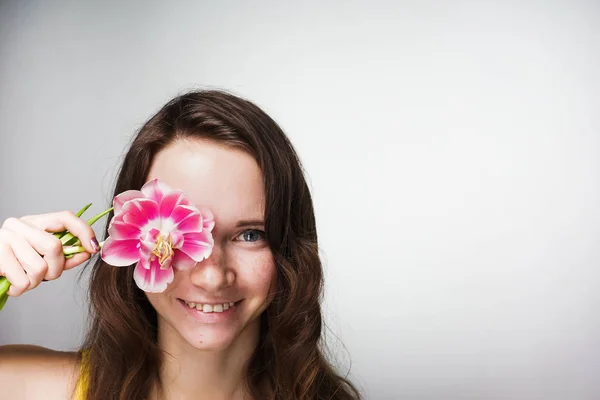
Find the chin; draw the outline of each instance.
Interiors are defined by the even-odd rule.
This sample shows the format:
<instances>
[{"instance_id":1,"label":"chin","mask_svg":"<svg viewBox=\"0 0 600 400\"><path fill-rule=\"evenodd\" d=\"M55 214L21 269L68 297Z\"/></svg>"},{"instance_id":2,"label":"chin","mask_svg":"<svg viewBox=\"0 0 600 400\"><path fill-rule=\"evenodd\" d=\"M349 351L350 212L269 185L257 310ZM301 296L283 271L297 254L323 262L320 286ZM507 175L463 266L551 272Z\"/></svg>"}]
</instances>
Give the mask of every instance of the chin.
<instances>
[{"instance_id":1,"label":"chin","mask_svg":"<svg viewBox=\"0 0 600 400\"><path fill-rule=\"evenodd\" d=\"M236 304L234 309L240 307L228 316L224 314L204 315L190 315L189 309L182 313L181 307L176 310L170 309L171 312L166 315L162 313L159 324L164 325L158 329L162 331L163 339L172 344L179 342L185 349L186 345L198 350L219 352L235 347L256 346L260 332L260 316L247 320L245 316L244 304Z\"/></svg>"},{"instance_id":2,"label":"chin","mask_svg":"<svg viewBox=\"0 0 600 400\"><path fill-rule=\"evenodd\" d=\"M239 336L239 332L235 332L207 327L208 328L197 328L193 330L185 330L179 333L183 340L190 346L197 350L217 352L226 350L231 347Z\"/></svg>"},{"instance_id":3,"label":"chin","mask_svg":"<svg viewBox=\"0 0 600 400\"><path fill-rule=\"evenodd\" d=\"M197 350L218 352L233 348L256 347L260 331L260 320L266 306L264 299L257 299L243 298L239 300L234 300L225 307L218 307L219 312L206 310L189 303L182 299L172 296L166 297L148 297L158 314L161 340L170 348L174 350L172 346L178 347L183 351L190 347Z\"/></svg>"}]
</instances>

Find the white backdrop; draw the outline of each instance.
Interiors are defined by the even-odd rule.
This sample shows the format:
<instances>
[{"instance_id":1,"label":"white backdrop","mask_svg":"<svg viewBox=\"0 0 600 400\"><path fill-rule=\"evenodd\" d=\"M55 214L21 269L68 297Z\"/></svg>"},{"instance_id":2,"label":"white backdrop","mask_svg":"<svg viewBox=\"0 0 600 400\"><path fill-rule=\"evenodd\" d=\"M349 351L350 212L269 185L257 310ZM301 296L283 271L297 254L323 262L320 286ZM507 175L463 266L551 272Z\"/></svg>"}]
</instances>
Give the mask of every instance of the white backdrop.
<instances>
[{"instance_id":1,"label":"white backdrop","mask_svg":"<svg viewBox=\"0 0 600 400\"><path fill-rule=\"evenodd\" d=\"M373 399L600 399L599 183L600 121L600 3L593 1L342 1L264 2L36 1L3 0L0 5L0 218L69 208L75 210L93 200L92 214L107 207L116 168L130 135L165 101L188 88L221 87L253 100L279 121L299 150L311 182L327 274L326 313L332 333L328 341L344 369L352 362L351 378ZM85 297L73 271L9 303L0 315L0 343L34 343L58 349L71 349L79 343L85 326Z\"/></svg>"}]
</instances>

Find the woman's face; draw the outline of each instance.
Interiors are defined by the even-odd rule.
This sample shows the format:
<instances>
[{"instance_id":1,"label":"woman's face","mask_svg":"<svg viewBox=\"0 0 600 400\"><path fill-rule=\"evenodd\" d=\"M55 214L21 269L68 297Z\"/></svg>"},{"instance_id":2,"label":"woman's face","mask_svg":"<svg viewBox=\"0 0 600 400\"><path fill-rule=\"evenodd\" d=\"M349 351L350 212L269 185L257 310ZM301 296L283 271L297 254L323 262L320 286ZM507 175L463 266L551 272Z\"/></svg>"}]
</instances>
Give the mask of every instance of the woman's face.
<instances>
[{"instance_id":1,"label":"woman's face","mask_svg":"<svg viewBox=\"0 0 600 400\"><path fill-rule=\"evenodd\" d=\"M262 173L254 158L242 150L229 147L207 140L178 140L157 154L153 162L147 181L158 178L173 188L187 193L196 207L207 207L214 214L215 226L213 230L214 246L211 256L188 271L175 269L174 280L163 293L146 293L158 316L161 340L183 340L194 348L208 350L223 350L236 343L254 343L258 337L261 312L268 306L275 283L275 269L273 257L264 235L264 212L265 198Z\"/></svg>"}]
</instances>

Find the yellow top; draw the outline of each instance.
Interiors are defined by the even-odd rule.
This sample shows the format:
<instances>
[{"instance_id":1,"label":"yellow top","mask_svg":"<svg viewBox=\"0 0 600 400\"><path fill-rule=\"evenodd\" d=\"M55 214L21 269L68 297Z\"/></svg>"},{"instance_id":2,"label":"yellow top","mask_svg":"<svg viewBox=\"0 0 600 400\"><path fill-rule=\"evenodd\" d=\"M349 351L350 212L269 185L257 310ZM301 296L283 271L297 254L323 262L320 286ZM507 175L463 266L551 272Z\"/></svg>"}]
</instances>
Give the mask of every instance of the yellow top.
<instances>
[{"instance_id":1,"label":"yellow top","mask_svg":"<svg viewBox=\"0 0 600 400\"><path fill-rule=\"evenodd\" d=\"M75 389L74 400L85 400L88 387L88 379L87 366L89 355L89 350L82 350L82 356L79 375Z\"/></svg>"}]
</instances>

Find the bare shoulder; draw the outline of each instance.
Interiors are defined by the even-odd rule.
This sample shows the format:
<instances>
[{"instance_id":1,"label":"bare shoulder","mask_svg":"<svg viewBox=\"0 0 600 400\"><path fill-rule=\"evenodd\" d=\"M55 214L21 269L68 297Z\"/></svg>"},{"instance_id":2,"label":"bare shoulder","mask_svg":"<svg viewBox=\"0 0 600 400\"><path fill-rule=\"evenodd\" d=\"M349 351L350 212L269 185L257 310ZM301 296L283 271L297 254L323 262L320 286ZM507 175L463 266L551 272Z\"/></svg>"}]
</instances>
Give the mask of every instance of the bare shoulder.
<instances>
[{"instance_id":1,"label":"bare shoulder","mask_svg":"<svg viewBox=\"0 0 600 400\"><path fill-rule=\"evenodd\" d=\"M74 391L79 372L80 357L79 353L57 351L33 345L9 345L0 347L0 385L6 398L31 399L70 399Z\"/></svg>"}]
</instances>

